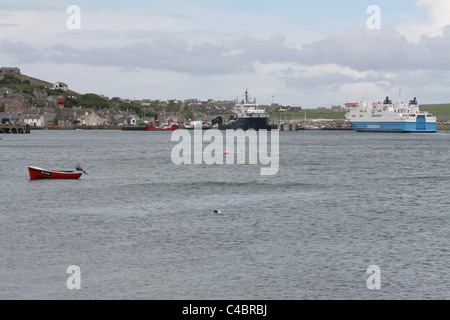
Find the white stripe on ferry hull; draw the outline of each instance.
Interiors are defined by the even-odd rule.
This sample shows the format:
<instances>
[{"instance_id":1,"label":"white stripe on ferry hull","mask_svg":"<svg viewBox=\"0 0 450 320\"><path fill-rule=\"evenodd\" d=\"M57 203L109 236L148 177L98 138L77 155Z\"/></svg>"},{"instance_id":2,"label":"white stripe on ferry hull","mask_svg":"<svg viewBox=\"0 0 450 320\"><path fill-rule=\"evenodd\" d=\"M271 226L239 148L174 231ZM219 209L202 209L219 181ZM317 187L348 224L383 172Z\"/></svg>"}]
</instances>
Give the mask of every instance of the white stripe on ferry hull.
<instances>
[{"instance_id":1,"label":"white stripe on ferry hull","mask_svg":"<svg viewBox=\"0 0 450 320\"><path fill-rule=\"evenodd\" d=\"M429 123L421 124L414 122L355 122L351 122L352 127L358 132L406 132L429 133L434 133L437 131L436 127L436 123Z\"/></svg>"}]
</instances>

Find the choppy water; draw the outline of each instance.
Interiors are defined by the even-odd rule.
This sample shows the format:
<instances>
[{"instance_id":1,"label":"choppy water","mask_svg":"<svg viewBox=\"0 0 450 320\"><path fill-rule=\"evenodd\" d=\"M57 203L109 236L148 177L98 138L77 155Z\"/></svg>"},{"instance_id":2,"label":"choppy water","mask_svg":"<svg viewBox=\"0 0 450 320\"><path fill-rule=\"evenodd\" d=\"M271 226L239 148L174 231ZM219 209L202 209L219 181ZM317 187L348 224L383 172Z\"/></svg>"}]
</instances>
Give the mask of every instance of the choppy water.
<instances>
[{"instance_id":1,"label":"choppy water","mask_svg":"<svg viewBox=\"0 0 450 320\"><path fill-rule=\"evenodd\" d=\"M175 166L171 161L171 150L177 144L170 141L171 134L162 132L78 131L34 131L29 135L2 135L0 145L1 210L0 219L0 299L227 299L270 300L335 299L450 299L450 149L450 134L367 134L351 132L280 132L280 172L274 177L260 176L260 165L208 165ZM33 165L53 169L73 169L77 162L89 173L77 181L30 181L26 166ZM381 290L368 290L366 269L373 264L381 267ZM65 271L72 264L81 268L81 290L69 290L65 284L69 276ZM223 210L221 215L211 213L216 208Z\"/></svg>"}]
</instances>

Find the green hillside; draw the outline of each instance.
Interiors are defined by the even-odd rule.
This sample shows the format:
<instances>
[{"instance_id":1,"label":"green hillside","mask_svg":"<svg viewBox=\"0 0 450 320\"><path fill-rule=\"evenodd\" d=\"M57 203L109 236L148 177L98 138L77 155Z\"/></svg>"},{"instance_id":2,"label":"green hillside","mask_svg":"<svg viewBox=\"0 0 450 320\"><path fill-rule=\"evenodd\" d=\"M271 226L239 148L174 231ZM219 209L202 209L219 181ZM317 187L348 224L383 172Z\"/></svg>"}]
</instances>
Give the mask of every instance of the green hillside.
<instances>
[{"instance_id":1,"label":"green hillside","mask_svg":"<svg viewBox=\"0 0 450 320\"><path fill-rule=\"evenodd\" d=\"M432 114L438 118L439 119L450 119L450 104L438 104L434 105L421 105L420 108L421 111L426 111Z\"/></svg>"},{"instance_id":2,"label":"green hillside","mask_svg":"<svg viewBox=\"0 0 450 320\"><path fill-rule=\"evenodd\" d=\"M332 119L336 120L345 119L345 112L335 112L330 109L307 109L309 110L298 111L276 112L272 112L272 118L271 116L272 121L277 120L305 119L305 117L308 119Z\"/></svg>"},{"instance_id":3,"label":"green hillside","mask_svg":"<svg viewBox=\"0 0 450 320\"><path fill-rule=\"evenodd\" d=\"M29 81L30 83L28 84L32 87L52 87L53 85L52 83L48 82L38 79L34 78L24 75L14 75L14 77L23 81L27 83Z\"/></svg>"},{"instance_id":4,"label":"green hillside","mask_svg":"<svg viewBox=\"0 0 450 320\"><path fill-rule=\"evenodd\" d=\"M19 75L15 74L16 75L5 75L3 81L0 81L0 86L2 86L10 88L17 92L22 92L25 90L29 90L49 88L53 88L53 83L34 78L23 74ZM52 94L59 94L63 93L66 95L80 95L72 90L68 90L67 92L52 92Z\"/></svg>"},{"instance_id":5,"label":"green hillside","mask_svg":"<svg viewBox=\"0 0 450 320\"><path fill-rule=\"evenodd\" d=\"M94 93L80 94L71 90L66 91L58 90L52 90L53 84L49 82L21 74L16 74L12 75L4 75L4 79L0 83L0 87L6 87L11 89L16 93L23 93L26 99L32 103L35 103L35 98L32 93L34 89L45 90L46 94L49 95L64 96L66 100L65 108L78 107L82 107L100 109L105 109L113 107L118 107L122 110L128 110L133 111L139 114L142 108L139 104L120 102L120 98L114 98L110 100Z\"/></svg>"}]
</instances>

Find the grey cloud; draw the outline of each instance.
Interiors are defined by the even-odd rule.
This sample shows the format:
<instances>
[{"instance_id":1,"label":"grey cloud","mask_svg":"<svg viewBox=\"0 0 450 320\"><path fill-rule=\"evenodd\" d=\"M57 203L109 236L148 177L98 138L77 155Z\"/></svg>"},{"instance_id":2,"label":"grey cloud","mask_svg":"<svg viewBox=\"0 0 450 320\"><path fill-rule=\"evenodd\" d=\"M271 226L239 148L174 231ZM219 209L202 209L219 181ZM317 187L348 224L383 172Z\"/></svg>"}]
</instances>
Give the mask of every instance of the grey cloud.
<instances>
[{"instance_id":1,"label":"grey cloud","mask_svg":"<svg viewBox=\"0 0 450 320\"><path fill-rule=\"evenodd\" d=\"M354 30L341 35L331 36L326 39L310 43L299 49L287 47L285 36L277 35L267 39L244 38L233 41L204 42L189 44L181 37L170 35L163 35L151 41L143 41L125 45L97 47L82 49L65 45L60 45L39 49L22 42L13 42L9 40L0 41L1 52L14 55L17 62L50 61L56 63L68 63L98 66L112 66L131 71L147 69L178 72L196 76L224 74L250 73L255 71L254 66L257 61L263 64L272 63L289 63L306 66L311 65L334 64L362 71L392 72L404 70L450 70L450 26L445 31L443 37L423 37L418 44L409 42L394 30ZM327 79L321 78L329 83L333 78L337 81L350 80L352 78L337 75L329 75ZM302 83L302 78L296 79L285 74L285 80L291 83Z\"/></svg>"},{"instance_id":2,"label":"grey cloud","mask_svg":"<svg viewBox=\"0 0 450 320\"><path fill-rule=\"evenodd\" d=\"M281 35L275 35L267 40L250 38L245 38L237 41L232 44L233 49L243 50L242 58L246 60L247 63L258 62L264 63L283 62L295 62L298 58L298 50L296 49L288 48L285 43L287 39Z\"/></svg>"},{"instance_id":3,"label":"grey cloud","mask_svg":"<svg viewBox=\"0 0 450 320\"><path fill-rule=\"evenodd\" d=\"M64 46L54 46L50 52L49 57L52 61L60 63L75 63L99 66L114 66L119 67L125 70L133 71L141 69L147 69L162 70L186 73L193 75L214 74L225 74L237 72L240 66L233 63L232 58L226 58L221 55L222 51L220 47L209 43L197 44L190 48L186 42L181 38L175 37L165 37L156 39L152 42L137 42L133 44L120 47L115 47L93 48L80 50Z\"/></svg>"},{"instance_id":4,"label":"grey cloud","mask_svg":"<svg viewBox=\"0 0 450 320\"><path fill-rule=\"evenodd\" d=\"M348 75L340 73L334 72L330 72L332 73L327 73L316 76L299 76L287 75L282 77L282 80L290 87L300 88L305 89L310 89L325 88L333 91L339 89L339 86L344 83L359 83L364 82L377 83L382 86L388 81L389 81L387 77L381 73L369 72L364 78L358 77L358 78Z\"/></svg>"},{"instance_id":5,"label":"grey cloud","mask_svg":"<svg viewBox=\"0 0 450 320\"><path fill-rule=\"evenodd\" d=\"M399 70L432 69L441 70L443 69L450 70L450 27L447 27L444 37L429 38L424 36L417 45L409 41L394 30L364 30L360 29L354 30L342 35L335 36L331 36L324 40L317 41L302 47L298 56L298 62L309 65L332 63L353 68L360 71L375 70Z\"/></svg>"},{"instance_id":6,"label":"grey cloud","mask_svg":"<svg viewBox=\"0 0 450 320\"><path fill-rule=\"evenodd\" d=\"M57 45L40 50L22 42L13 42L6 40L0 41L0 48L2 52L14 55L18 63L23 62L31 62L33 56L40 61L44 56L47 61L58 63L69 63L102 66L113 66L132 71L142 69L164 70L185 73L196 76L212 74L230 74L242 72L254 72L253 63L257 61L268 62L276 62L280 58L288 61L286 51L290 54L291 59L294 58L294 50L286 48L283 44L284 38L274 37L268 40L246 39L234 42L221 42L217 43L205 42L190 45L180 37L172 36L158 37L151 42L137 42L123 46L116 46L96 47L85 49L80 49L64 45ZM229 54L237 50L238 54ZM26 54L27 51L34 54Z\"/></svg>"},{"instance_id":7,"label":"grey cloud","mask_svg":"<svg viewBox=\"0 0 450 320\"><path fill-rule=\"evenodd\" d=\"M351 77L343 74L335 73L327 74L311 77L300 76L298 77L286 77L282 79L289 87L300 88L304 90L312 89L316 89L319 87L330 89L333 90L338 88L338 84L352 82L355 80Z\"/></svg>"},{"instance_id":8,"label":"grey cloud","mask_svg":"<svg viewBox=\"0 0 450 320\"><path fill-rule=\"evenodd\" d=\"M9 40L2 40L0 43L0 52L3 53L9 54L14 56L18 62L22 63L39 62L43 61L45 58L45 54L40 50L34 47L23 42L13 42Z\"/></svg>"}]
</instances>

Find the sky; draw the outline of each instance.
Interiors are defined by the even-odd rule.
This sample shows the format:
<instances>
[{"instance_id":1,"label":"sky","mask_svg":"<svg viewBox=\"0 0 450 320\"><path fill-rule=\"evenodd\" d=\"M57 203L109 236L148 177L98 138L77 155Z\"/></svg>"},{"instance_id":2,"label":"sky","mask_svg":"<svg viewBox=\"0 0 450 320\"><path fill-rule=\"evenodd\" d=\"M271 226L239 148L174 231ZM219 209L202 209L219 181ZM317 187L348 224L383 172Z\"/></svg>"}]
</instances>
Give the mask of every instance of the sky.
<instances>
[{"instance_id":1,"label":"sky","mask_svg":"<svg viewBox=\"0 0 450 320\"><path fill-rule=\"evenodd\" d=\"M344 0L340 1L322 0L309 1L289 0L203 0L59 1L52 0L30 1L0 0L0 66L5 67L19 67L23 74L51 82L66 82L70 89L82 94L93 93L128 99L205 99L226 100L241 99L245 90L261 104L276 103L307 108L328 107L359 101L366 95L374 101L388 96L405 101L417 97L420 103L450 103L450 0Z\"/></svg>"}]
</instances>

